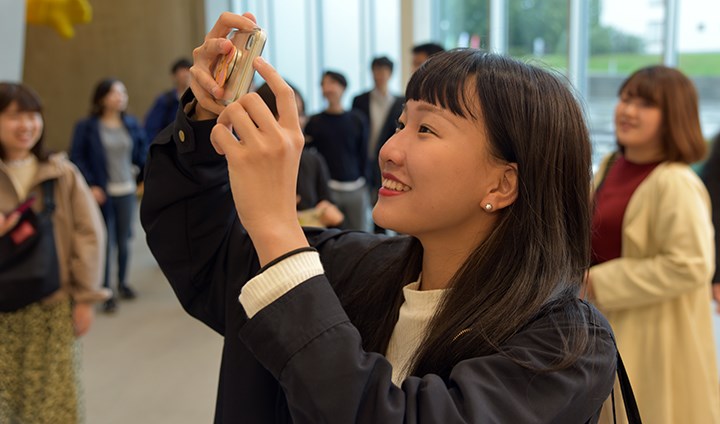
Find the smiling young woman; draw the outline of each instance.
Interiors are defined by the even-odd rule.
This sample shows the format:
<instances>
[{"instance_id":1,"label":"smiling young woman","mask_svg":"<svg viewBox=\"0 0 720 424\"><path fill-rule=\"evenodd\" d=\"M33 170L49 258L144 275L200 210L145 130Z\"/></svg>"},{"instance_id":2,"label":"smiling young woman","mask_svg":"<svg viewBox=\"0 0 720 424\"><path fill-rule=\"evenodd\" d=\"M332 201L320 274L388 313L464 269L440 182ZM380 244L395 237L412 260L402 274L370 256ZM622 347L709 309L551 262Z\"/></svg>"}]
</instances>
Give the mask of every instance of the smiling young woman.
<instances>
[{"instance_id":1,"label":"smiling young woman","mask_svg":"<svg viewBox=\"0 0 720 424\"><path fill-rule=\"evenodd\" d=\"M249 94L224 109L212 100L222 93L209 76L217 57L230 49L223 37L233 28L252 28L255 17L223 14L195 54L194 79L183 101L187 115L180 115L171 134L156 140L150 151L141 216L151 249L186 310L226 337L215 422L336 422L340 423L489 422L595 422L614 382L617 354L609 325L593 306L577 298L590 255L590 143L582 112L567 85L550 73L511 59L470 49L434 55L413 76L407 88L407 103L396 133L383 147L378 160L385 181L373 216L380 225L408 235L396 237L299 227L295 213L295 193L298 163L303 143L292 90L267 62L258 59L253 64L277 96L277 120L257 95Z\"/></svg>"},{"instance_id":2,"label":"smiling young woman","mask_svg":"<svg viewBox=\"0 0 720 424\"><path fill-rule=\"evenodd\" d=\"M49 226L38 226L37 234L47 229L55 249L41 251L44 257L57 256L57 268L50 265L41 269L60 283L54 291L36 300L32 277L23 275L22 281L23 297L12 291L7 271L18 264L4 261L0 278L0 298L4 309L11 299L23 298L25 306L5 309L0 314L0 423L75 423L82 417L76 356L76 339L88 331L93 321L93 303L107 299L107 293L99 288L102 260L100 251L105 239L100 213L82 176L63 154L50 155L45 152L43 135L44 125L42 104L37 94L26 85L0 82L0 241L3 247L12 246L7 257L23 259L20 252L29 245L18 241L17 234L30 226L27 219L17 226L21 217L17 210L19 204L29 205L37 215L44 210L47 184L51 184L54 204ZM32 256L32 251L24 250L25 257Z\"/></svg>"},{"instance_id":3,"label":"smiling young woman","mask_svg":"<svg viewBox=\"0 0 720 424\"><path fill-rule=\"evenodd\" d=\"M708 289L713 269L713 235L708 194L700 180L688 165L704 157L706 146L700 130L697 93L691 81L678 70L661 66L653 66L636 71L621 86L615 114L616 132L619 152L603 162L596 181L595 206L593 221L593 263L588 276L591 297L612 324L644 420L651 423L720 422L720 396ZM607 415L604 422L611 422L611 416Z\"/></svg>"}]
</instances>

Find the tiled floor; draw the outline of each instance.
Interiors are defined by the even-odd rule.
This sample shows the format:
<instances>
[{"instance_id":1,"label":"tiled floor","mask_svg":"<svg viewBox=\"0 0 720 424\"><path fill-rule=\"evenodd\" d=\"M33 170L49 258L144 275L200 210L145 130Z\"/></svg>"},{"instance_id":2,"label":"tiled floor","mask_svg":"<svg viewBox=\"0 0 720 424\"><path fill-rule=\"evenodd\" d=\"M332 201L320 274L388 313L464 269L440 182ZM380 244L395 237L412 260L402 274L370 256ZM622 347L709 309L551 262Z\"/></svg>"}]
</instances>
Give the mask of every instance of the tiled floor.
<instances>
[{"instance_id":1,"label":"tiled floor","mask_svg":"<svg viewBox=\"0 0 720 424\"><path fill-rule=\"evenodd\" d=\"M93 328L83 340L83 376L87 424L195 424L212 422L222 340L220 336L185 313L182 309L149 252L142 230L138 223L133 245L131 283L138 291L139 299L121 303L115 315L97 314Z\"/></svg>"}]
</instances>

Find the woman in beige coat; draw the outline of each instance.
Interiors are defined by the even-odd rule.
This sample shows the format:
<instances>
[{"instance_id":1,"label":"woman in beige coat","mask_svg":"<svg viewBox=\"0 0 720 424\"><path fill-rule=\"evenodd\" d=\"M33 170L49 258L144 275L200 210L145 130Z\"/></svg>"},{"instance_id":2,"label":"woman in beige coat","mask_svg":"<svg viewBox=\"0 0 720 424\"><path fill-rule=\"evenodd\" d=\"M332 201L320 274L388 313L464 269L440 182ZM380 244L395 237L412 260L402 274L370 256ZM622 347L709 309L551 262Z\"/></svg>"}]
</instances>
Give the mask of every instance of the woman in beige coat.
<instances>
[{"instance_id":1,"label":"woman in beige coat","mask_svg":"<svg viewBox=\"0 0 720 424\"><path fill-rule=\"evenodd\" d=\"M40 101L36 94L21 84L0 83L0 237L10 237L19 218L18 212L8 213L32 194L37 195L33 208L37 213L43 209L41 187L43 181L54 180L54 209L52 219L58 263L60 286L59 290L45 298L12 312L0 312L0 423L78 423L81 415L78 408L76 339L87 332L93 320L93 303L104 300L109 294L99 288L103 263L105 235L100 213L84 180L77 169L62 155L47 156L42 148L43 119Z\"/></svg>"},{"instance_id":2,"label":"woman in beige coat","mask_svg":"<svg viewBox=\"0 0 720 424\"><path fill-rule=\"evenodd\" d=\"M702 158L706 148L699 125L697 94L691 82L677 70L661 66L654 66L638 70L621 85L619 101L615 111L615 123L619 152L604 161L598 173L593 222L593 263L588 276L589 295L609 320L615 332L619 350L625 362L644 422L656 424L697 423L720 423L720 397L712 325L709 285L714 267L713 228L711 221L708 195L702 183L687 165ZM604 414L610 423L613 416Z\"/></svg>"}]
</instances>

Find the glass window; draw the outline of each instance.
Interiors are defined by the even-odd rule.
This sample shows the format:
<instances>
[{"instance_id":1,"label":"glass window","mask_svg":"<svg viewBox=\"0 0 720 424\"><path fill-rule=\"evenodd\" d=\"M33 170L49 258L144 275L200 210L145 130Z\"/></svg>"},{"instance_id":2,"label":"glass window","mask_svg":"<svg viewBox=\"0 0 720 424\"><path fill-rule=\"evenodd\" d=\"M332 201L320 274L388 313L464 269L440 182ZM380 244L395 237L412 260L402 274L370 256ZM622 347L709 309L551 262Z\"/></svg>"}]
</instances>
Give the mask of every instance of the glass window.
<instances>
[{"instance_id":1,"label":"glass window","mask_svg":"<svg viewBox=\"0 0 720 424\"><path fill-rule=\"evenodd\" d=\"M678 18L678 67L693 80L699 93L701 122L704 135L709 139L720 131L720 3L716 0L683 0L680 4Z\"/></svg>"},{"instance_id":2,"label":"glass window","mask_svg":"<svg viewBox=\"0 0 720 424\"><path fill-rule=\"evenodd\" d=\"M207 0L206 5L206 14L218 15L219 11L229 9L237 12L252 11L258 19L258 24L268 31L268 41L263 54L285 78L300 90L306 100L306 114L316 113L324 108L320 85L322 71L333 70L343 73L348 78L348 85L344 99L345 106L349 108L354 96L372 87L370 64L373 57L383 55L388 56L397 66L390 84L391 91L402 94L400 67L401 56L400 0L348 0L342 1L320 0L285 1L277 0ZM258 76L255 83L263 83Z\"/></svg>"},{"instance_id":3,"label":"glass window","mask_svg":"<svg viewBox=\"0 0 720 424\"><path fill-rule=\"evenodd\" d=\"M374 3L370 23L371 36L373 39L373 44L371 47L371 56L363 65L368 72L369 77L364 81L367 86L364 88L369 89L372 84L372 77L370 73L370 67L372 58L379 56L387 56L394 64L394 68L393 75L389 84L389 88L392 93L399 94L404 94L404 87L401 87L401 65L402 55L400 43L401 39L400 22L401 22L400 11L400 0L368 0Z\"/></svg>"},{"instance_id":4,"label":"glass window","mask_svg":"<svg viewBox=\"0 0 720 424\"><path fill-rule=\"evenodd\" d=\"M304 2L284 2L280 8L275 5L272 27L273 32L268 34L269 42L272 47L273 64L281 75L289 82L297 87L306 98L310 93L304 88L319 81L319 77L309 75L308 68L310 61L308 31L309 13L305 7Z\"/></svg>"},{"instance_id":5,"label":"glass window","mask_svg":"<svg viewBox=\"0 0 720 424\"><path fill-rule=\"evenodd\" d=\"M662 63L663 39L663 29L665 14L664 3L651 0L628 1L624 0L592 0L590 4L590 53L588 75L588 99L587 104L589 124L594 145L594 163L596 164L607 154L616 149L613 120L618 88L623 80L632 72L644 66Z\"/></svg>"},{"instance_id":6,"label":"glass window","mask_svg":"<svg viewBox=\"0 0 720 424\"><path fill-rule=\"evenodd\" d=\"M440 36L440 40L432 40L438 42L448 49L458 47L464 47L485 48L489 45L488 41L489 33L489 7L488 0L448 0L442 1L438 0L433 6L438 13L437 32ZM431 40L420 40L423 42Z\"/></svg>"},{"instance_id":7,"label":"glass window","mask_svg":"<svg viewBox=\"0 0 720 424\"><path fill-rule=\"evenodd\" d=\"M316 84L320 85L321 75L325 70L332 70L344 74L347 79L348 84L343 101L346 108L351 107L352 95L361 91L361 74L368 65L361 56L360 51L360 21L359 17L361 10L359 0L345 0L343 1L322 1L322 28L321 35L323 67L316 77Z\"/></svg>"},{"instance_id":8,"label":"glass window","mask_svg":"<svg viewBox=\"0 0 720 424\"><path fill-rule=\"evenodd\" d=\"M568 29L568 5L566 0L508 0L508 52L513 56L527 59L532 58L559 70L563 73L567 73Z\"/></svg>"}]
</instances>

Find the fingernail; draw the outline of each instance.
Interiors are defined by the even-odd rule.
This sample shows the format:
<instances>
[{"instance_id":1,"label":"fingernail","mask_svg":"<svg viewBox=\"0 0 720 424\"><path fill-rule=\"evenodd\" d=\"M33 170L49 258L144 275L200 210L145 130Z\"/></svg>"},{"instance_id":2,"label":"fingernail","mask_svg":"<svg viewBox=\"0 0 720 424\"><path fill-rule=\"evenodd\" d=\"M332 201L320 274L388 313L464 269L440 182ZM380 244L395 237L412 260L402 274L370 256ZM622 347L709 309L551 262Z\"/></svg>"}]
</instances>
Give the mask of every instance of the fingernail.
<instances>
[{"instance_id":1,"label":"fingernail","mask_svg":"<svg viewBox=\"0 0 720 424\"><path fill-rule=\"evenodd\" d=\"M267 64L267 62L262 56L258 56L257 59L261 64Z\"/></svg>"}]
</instances>

